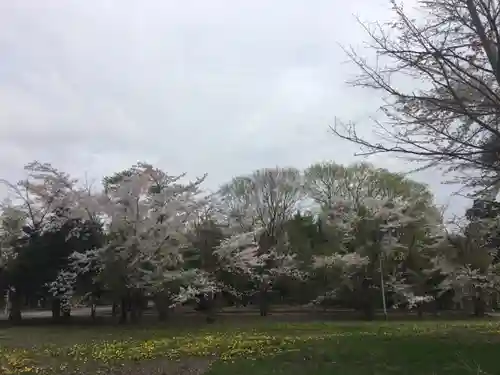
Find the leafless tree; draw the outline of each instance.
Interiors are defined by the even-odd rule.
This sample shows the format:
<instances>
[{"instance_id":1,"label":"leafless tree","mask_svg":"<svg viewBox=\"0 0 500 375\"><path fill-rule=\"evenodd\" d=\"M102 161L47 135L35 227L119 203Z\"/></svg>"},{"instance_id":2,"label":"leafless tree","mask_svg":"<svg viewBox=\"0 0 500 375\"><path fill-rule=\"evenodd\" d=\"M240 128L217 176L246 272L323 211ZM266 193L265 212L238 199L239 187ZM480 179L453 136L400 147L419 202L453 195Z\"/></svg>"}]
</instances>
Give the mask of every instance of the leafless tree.
<instances>
[{"instance_id":1,"label":"leafless tree","mask_svg":"<svg viewBox=\"0 0 500 375\"><path fill-rule=\"evenodd\" d=\"M304 173L305 179L305 190L310 198L323 207L330 207L335 199L344 195L343 193L346 189L346 170L344 167L333 162L329 163L326 162L314 164L307 168Z\"/></svg>"},{"instance_id":2,"label":"leafless tree","mask_svg":"<svg viewBox=\"0 0 500 375\"><path fill-rule=\"evenodd\" d=\"M278 168L264 169L253 172L250 176L237 177L220 189L220 194L225 197L232 214L240 222L262 227L268 237L275 238L279 235L285 222L296 212L298 203L303 195L301 172L293 168Z\"/></svg>"},{"instance_id":3,"label":"leafless tree","mask_svg":"<svg viewBox=\"0 0 500 375\"><path fill-rule=\"evenodd\" d=\"M499 86L500 80L500 32L499 28L500 0L419 0L418 16L412 15L400 5L392 2L396 20L389 23L371 25L360 23L370 38L370 47L376 52L377 62L373 65L351 48L346 50L352 60L359 68L362 73L349 84L377 90L383 94L386 103L381 107L385 120L374 120L376 140L361 136L356 130L355 124L336 121L332 129L336 135L362 146L361 154L390 153L421 162L422 168L437 167L443 168L445 172L453 172L455 182L461 182L476 192L488 191L496 195L500 186L500 130L499 126L500 96ZM407 90L398 85L403 77L410 77L418 88Z\"/></svg>"}]
</instances>

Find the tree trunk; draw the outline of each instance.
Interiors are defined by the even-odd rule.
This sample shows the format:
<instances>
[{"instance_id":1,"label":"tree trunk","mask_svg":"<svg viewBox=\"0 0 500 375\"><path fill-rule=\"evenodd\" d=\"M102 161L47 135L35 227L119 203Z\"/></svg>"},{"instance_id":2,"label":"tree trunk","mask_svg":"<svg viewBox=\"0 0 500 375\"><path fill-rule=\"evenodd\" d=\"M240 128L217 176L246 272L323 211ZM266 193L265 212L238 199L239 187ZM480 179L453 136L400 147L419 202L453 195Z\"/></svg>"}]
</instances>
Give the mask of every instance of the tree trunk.
<instances>
[{"instance_id":1,"label":"tree trunk","mask_svg":"<svg viewBox=\"0 0 500 375\"><path fill-rule=\"evenodd\" d=\"M121 300L120 309L121 307L119 322L121 324L123 324L127 323L127 317L128 313L129 305L127 298L122 298Z\"/></svg>"},{"instance_id":2,"label":"tree trunk","mask_svg":"<svg viewBox=\"0 0 500 375\"><path fill-rule=\"evenodd\" d=\"M362 307L364 317L366 320L370 321L374 320L375 316L375 307L371 301L367 301L363 303L363 309Z\"/></svg>"},{"instance_id":3,"label":"tree trunk","mask_svg":"<svg viewBox=\"0 0 500 375\"><path fill-rule=\"evenodd\" d=\"M131 323L138 323L139 319L139 315L138 311L139 307L136 303L134 303L135 301L130 304L130 319Z\"/></svg>"},{"instance_id":4,"label":"tree trunk","mask_svg":"<svg viewBox=\"0 0 500 375\"><path fill-rule=\"evenodd\" d=\"M498 293L493 293L491 299L491 307L493 311L497 310L498 308Z\"/></svg>"},{"instance_id":5,"label":"tree trunk","mask_svg":"<svg viewBox=\"0 0 500 375\"><path fill-rule=\"evenodd\" d=\"M269 311L269 293L270 285L269 281L265 280L267 281L262 281L262 282L259 288L259 304L260 316L267 316Z\"/></svg>"},{"instance_id":6,"label":"tree trunk","mask_svg":"<svg viewBox=\"0 0 500 375\"><path fill-rule=\"evenodd\" d=\"M112 307L112 311L111 313L113 318L116 318L118 309L118 304L115 302L113 302Z\"/></svg>"},{"instance_id":7,"label":"tree trunk","mask_svg":"<svg viewBox=\"0 0 500 375\"><path fill-rule=\"evenodd\" d=\"M418 304L417 309L417 314L418 318L423 318L424 312L424 308L423 304Z\"/></svg>"},{"instance_id":8,"label":"tree trunk","mask_svg":"<svg viewBox=\"0 0 500 375\"><path fill-rule=\"evenodd\" d=\"M60 299L56 298L53 298L51 306L52 314L52 319L57 322L58 321L60 321L61 315L61 303Z\"/></svg>"},{"instance_id":9,"label":"tree trunk","mask_svg":"<svg viewBox=\"0 0 500 375\"><path fill-rule=\"evenodd\" d=\"M214 293L210 293L207 297L206 321L208 323L214 323L216 319L216 305L215 307L216 302L215 295Z\"/></svg>"},{"instance_id":10,"label":"tree trunk","mask_svg":"<svg viewBox=\"0 0 500 375\"><path fill-rule=\"evenodd\" d=\"M484 317L485 315L485 304L483 299L479 298L475 298L474 303L474 315L477 317Z\"/></svg>"},{"instance_id":11,"label":"tree trunk","mask_svg":"<svg viewBox=\"0 0 500 375\"><path fill-rule=\"evenodd\" d=\"M38 300L35 296L34 298L29 298L27 301L27 303L30 309L36 309L38 306Z\"/></svg>"},{"instance_id":12,"label":"tree trunk","mask_svg":"<svg viewBox=\"0 0 500 375\"><path fill-rule=\"evenodd\" d=\"M21 307L21 299L17 292L10 290L8 293L7 310L8 308L8 319L13 322L18 322L22 320Z\"/></svg>"},{"instance_id":13,"label":"tree trunk","mask_svg":"<svg viewBox=\"0 0 500 375\"><path fill-rule=\"evenodd\" d=\"M158 319L160 322L164 322L168 320L168 310L166 309L159 309L158 312Z\"/></svg>"},{"instance_id":14,"label":"tree trunk","mask_svg":"<svg viewBox=\"0 0 500 375\"><path fill-rule=\"evenodd\" d=\"M145 310L146 311L148 307L148 300L145 295L141 292L138 296L138 301L137 299L138 305L138 309L137 314L138 312L138 317L139 321L143 319L142 318Z\"/></svg>"},{"instance_id":15,"label":"tree trunk","mask_svg":"<svg viewBox=\"0 0 500 375\"><path fill-rule=\"evenodd\" d=\"M365 319L372 321L375 317L375 309L373 291L371 287L371 281L365 277L362 282L361 308Z\"/></svg>"},{"instance_id":16,"label":"tree trunk","mask_svg":"<svg viewBox=\"0 0 500 375\"><path fill-rule=\"evenodd\" d=\"M131 294L130 301L130 319L132 323L138 323L140 320L142 316L144 301L143 295L139 292L134 292Z\"/></svg>"},{"instance_id":17,"label":"tree trunk","mask_svg":"<svg viewBox=\"0 0 500 375\"><path fill-rule=\"evenodd\" d=\"M434 300L430 302L431 309L433 314L435 317L439 316L440 306L441 306L437 299L435 297Z\"/></svg>"},{"instance_id":18,"label":"tree trunk","mask_svg":"<svg viewBox=\"0 0 500 375\"><path fill-rule=\"evenodd\" d=\"M260 316L266 316L268 315L269 307L268 295L267 290L261 290L259 293L259 304Z\"/></svg>"},{"instance_id":19,"label":"tree trunk","mask_svg":"<svg viewBox=\"0 0 500 375\"><path fill-rule=\"evenodd\" d=\"M159 294L157 295L156 295L154 300L155 306L157 310L158 316L159 321L163 322L167 320L168 318L169 306L170 300L169 302L168 296L160 294Z\"/></svg>"},{"instance_id":20,"label":"tree trunk","mask_svg":"<svg viewBox=\"0 0 500 375\"><path fill-rule=\"evenodd\" d=\"M474 315L477 317L481 317L481 318L485 316L486 309L486 305L482 295L476 295L473 300L474 310Z\"/></svg>"},{"instance_id":21,"label":"tree trunk","mask_svg":"<svg viewBox=\"0 0 500 375\"><path fill-rule=\"evenodd\" d=\"M474 316L479 317L484 317L486 312L486 302L485 300L483 291L481 287L476 287L474 292L475 292L473 297L472 300Z\"/></svg>"},{"instance_id":22,"label":"tree trunk","mask_svg":"<svg viewBox=\"0 0 500 375\"><path fill-rule=\"evenodd\" d=\"M91 318L94 322L96 318L96 305L97 304L93 303L91 305Z\"/></svg>"},{"instance_id":23,"label":"tree trunk","mask_svg":"<svg viewBox=\"0 0 500 375\"><path fill-rule=\"evenodd\" d=\"M66 308L62 311L62 316L63 320L67 321L68 320L71 318L71 308L68 307Z\"/></svg>"}]
</instances>

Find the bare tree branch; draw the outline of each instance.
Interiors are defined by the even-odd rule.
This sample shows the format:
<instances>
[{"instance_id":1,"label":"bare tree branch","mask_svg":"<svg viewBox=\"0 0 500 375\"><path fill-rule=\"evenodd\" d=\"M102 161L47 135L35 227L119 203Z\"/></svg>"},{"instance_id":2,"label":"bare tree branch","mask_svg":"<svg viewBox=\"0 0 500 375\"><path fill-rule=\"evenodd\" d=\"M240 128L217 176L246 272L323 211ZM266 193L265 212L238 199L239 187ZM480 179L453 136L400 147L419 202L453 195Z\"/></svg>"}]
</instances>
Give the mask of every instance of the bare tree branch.
<instances>
[{"instance_id":1,"label":"bare tree branch","mask_svg":"<svg viewBox=\"0 0 500 375\"><path fill-rule=\"evenodd\" d=\"M351 48L345 51L360 70L360 75L349 83L354 86L371 88L383 93L386 100L381 109L385 117L383 121L374 121L375 141L360 135L355 124L336 120L331 129L337 137L354 142L362 147L361 154L393 153L409 159L423 162L423 168L439 166L445 168L445 172L461 173L468 176L466 185L476 191L483 189L498 190L500 171L500 131L499 124L500 102L500 32L498 28L500 9L499 2L490 0L420 0L419 5L420 16L413 20L401 5L392 2L397 21L385 24L376 23L374 27L359 22L371 40L370 47L375 53L377 58L375 65L370 63ZM417 81L418 89L403 90L395 82L404 77L410 77Z\"/></svg>"}]
</instances>

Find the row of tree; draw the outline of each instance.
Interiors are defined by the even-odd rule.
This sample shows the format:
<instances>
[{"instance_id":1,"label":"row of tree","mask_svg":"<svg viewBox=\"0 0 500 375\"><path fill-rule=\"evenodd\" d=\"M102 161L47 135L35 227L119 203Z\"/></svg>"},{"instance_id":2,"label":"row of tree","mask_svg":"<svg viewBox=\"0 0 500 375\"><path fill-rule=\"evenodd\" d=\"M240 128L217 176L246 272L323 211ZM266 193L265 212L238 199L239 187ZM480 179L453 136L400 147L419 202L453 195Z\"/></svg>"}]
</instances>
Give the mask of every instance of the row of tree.
<instances>
[{"instance_id":1,"label":"row of tree","mask_svg":"<svg viewBox=\"0 0 500 375\"><path fill-rule=\"evenodd\" d=\"M148 303L153 302L161 319L165 319L171 309L178 305L194 302L212 318L217 305L257 303L265 316L271 303L336 305L360 310L370 319L378 308L417 308L420 313L427 307L454 308L454 303L471 304L476 314L483 314L488 304L493 304L500 282L497 264L497 208L491 203L477 201L460 230L452 233L447 229L427 187L397 174L364 163L345 167L332 163L316 164L304 171L288 168L263 169L234 179L210 195L202 190L203 177L186 183L184 176L172 176L144 162L103 179L100 190L85 186L48 164L36 162L26 165L27 178L15 184L3 180L12 194L2 207L0 242L0 287L6 296L9 319L20 320L22 306L49 302L56 320L68 316L74 303L91 305L94 317L96 303L111 303L122 321L139 320Z\"/></svg>"}]
</instances>

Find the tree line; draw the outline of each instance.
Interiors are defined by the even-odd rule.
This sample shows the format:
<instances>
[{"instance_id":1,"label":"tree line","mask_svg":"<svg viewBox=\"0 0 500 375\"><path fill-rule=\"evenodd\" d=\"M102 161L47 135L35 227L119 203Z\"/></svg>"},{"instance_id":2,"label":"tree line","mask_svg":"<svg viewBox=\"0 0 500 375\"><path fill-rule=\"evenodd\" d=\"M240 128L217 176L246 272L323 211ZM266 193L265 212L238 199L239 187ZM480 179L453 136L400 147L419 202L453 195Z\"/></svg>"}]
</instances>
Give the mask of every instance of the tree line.
<instances>
[{"instance_id":1,"label":"tree line","mask_svg":"<svg viewBox=\"0 0 500 375\"><path fill-rule=\"evenodd\" d=\"M494 307L499 283L497 265L496 208L486 202L477 201L454 232L447 228L427 186L395 173L363 163L343 167L332 162L315 164L303 171L292 168L268 168L234 178L212 194L202 190L204 177L186 183L185 175L173 176L144 162L104 178L99 189L83 184L49 164L34 162L25 166L26 178L16 184L3 180L12 195L2 205L0 242L1 248L0 288L5 295L7 313L12 321L20 321L24 305L51 307L54 319L62 320L70 316L72 305L91 305L92 317L98 304L109 304L121 322L140 320L148 303L153 303L162 321L176 306L193 303L212 320L219 306L257 304L262 315L266 315L272 304L336 306L358 310L367 318L373 318L376 309L407 308L419 311L462 308L483 316L487 306Z\"/></svg>"}]
</instances>

